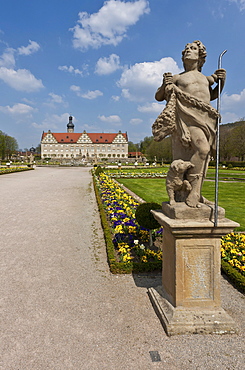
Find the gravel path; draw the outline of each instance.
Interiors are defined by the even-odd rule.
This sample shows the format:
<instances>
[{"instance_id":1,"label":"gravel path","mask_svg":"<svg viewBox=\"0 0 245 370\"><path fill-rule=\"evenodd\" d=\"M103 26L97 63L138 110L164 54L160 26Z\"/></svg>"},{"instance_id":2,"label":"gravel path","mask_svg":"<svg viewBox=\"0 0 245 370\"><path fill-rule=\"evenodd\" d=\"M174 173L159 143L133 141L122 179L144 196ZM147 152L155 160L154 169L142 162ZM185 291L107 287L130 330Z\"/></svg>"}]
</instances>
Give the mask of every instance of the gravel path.
<instances>
[{"instance_id":1,"label":"gravel path","mask_svg":"<svg viewBox=\"0 0 245 370\"><path fill-rule=\"evenodd\" d=\"M9 370L59 370L74 369L139 370L162 369L170 370L197 369L245 369L244 347L245 331L245 303L244 296L235 290L226 280L222 279L222 292L223 306L236 321L240 333L235 335L188 335L167 337L152 307L147 294L147 287L159 285L161 278L159 274L131 275L112 275L109 271L106 258L105 246L92 185L91 175L88 168L37 168L31 171L0 176L1 211L0 229L1 272L0 283L1 331L0 344L1 348L0 369Z\"/></svg>"}]
</instances>

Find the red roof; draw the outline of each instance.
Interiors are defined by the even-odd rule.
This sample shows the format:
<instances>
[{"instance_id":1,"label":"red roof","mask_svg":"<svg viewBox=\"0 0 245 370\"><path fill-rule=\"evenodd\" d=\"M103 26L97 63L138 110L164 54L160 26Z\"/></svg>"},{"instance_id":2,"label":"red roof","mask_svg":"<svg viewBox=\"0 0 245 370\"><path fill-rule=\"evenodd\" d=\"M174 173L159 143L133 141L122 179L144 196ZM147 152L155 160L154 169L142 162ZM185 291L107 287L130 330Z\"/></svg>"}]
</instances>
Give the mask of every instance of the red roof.
<instances>
[{"instance_id":1,"label":"red roof","mask_svg":"<svg viewBox=\"0 0 245 370\"><path fill-rule=\"evenodd\" d=\"M87 133L88 137L89 136L93 143L110 143L115 139L118 134L119 133ZM126 140L127 140L127 134L125 133L121 133Z\"/></svg>"},{"instance_id":2,"label":"red roof","mask_svg":"<svg viewBox=\"0 0 245 370\"><path fill-rule=\"evenodd\" d=\"M81 135L81 133L52 133L52 134L59 143L65 142L63 143L69 143L74 142L75 144L80 137Z\"/></svg>"},{"instance_id":3,"label":"red roof","mask_svg":"<svg viewBox=\"0 0 245 370\"><path fill-rule=\"evenodd\" d=\"M112 142L116 137L119 133L91 133L84 132L84 134L87 134L93 143L112 143ZM73 142L76 143L80 137L81 137L82 133L52 133L53 137L57 140L58 143L69 143ZM128 140L127 135L127 133L120 133L127 140ZM42 140L44 139L47 134L48 133L43 133L42 136Z\"/></svg>"}]
</instances>

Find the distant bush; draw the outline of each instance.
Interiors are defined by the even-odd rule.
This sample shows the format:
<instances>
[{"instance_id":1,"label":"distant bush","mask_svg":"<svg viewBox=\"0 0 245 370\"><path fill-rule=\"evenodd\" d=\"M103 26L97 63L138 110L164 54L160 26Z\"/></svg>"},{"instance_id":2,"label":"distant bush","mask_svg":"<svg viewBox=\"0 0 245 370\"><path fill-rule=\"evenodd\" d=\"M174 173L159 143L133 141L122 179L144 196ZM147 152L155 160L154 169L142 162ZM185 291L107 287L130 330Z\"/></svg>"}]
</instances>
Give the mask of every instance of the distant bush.
<instances>
[{"instance_id":1,"label":"distant bush","mask_svg":"<svg viewBox=\"0 0 245 370\"><path fill-rule=\"evenodd\" d=\"M243 161L226 161L219 164L221 165L225 165L228 169L231 168L236 168L240 169L245 168L245 162ZM210 167L215 167L216 164L215 161L210 161L209 164Z\"/></svg>"}]
</instances>

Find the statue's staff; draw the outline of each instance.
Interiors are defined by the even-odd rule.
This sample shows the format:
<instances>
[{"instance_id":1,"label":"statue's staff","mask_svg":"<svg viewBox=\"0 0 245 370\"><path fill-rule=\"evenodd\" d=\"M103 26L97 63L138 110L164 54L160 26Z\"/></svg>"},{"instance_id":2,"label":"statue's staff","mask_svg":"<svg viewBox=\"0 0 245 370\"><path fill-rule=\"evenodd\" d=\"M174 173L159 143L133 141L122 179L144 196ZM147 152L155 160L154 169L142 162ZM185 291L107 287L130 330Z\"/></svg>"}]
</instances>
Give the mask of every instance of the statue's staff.
<instances>
[{"instance_id":1,"label":"statue's staff","mask_svg":"<svg viewBox=\"0 0 245 370\"><path fill-rule=\"evenodd\" d=\"M217 119L216 143L216 161L215 182L215 199L214 220L214 225L216 228L218 221L218 190L219 170L219 151L220 133L220 129L221 119L220 110L221 82L220 77L218 80L218 90L217 107L217 111L219 115ZM228 51L226 50L225 50L220 54L218 62L218 69L221 69L222 65L222 59L223 55Z\"/></svg>"}]
</instances>

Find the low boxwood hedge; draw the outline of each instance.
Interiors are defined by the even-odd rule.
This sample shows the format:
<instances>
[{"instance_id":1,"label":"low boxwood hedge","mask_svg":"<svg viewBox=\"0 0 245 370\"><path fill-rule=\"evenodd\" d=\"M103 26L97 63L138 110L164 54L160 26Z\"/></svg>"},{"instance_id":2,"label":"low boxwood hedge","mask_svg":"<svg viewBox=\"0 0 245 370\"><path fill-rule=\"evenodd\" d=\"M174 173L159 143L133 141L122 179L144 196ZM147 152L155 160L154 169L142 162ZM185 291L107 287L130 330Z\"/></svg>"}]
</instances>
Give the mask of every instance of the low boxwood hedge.
<instances>
[{"instance_id":1,"label":"low boxwood hedge","mask_svg":"<svg viewBox=\"0 0 245 370\"><path fill-rule=\"evenodd\" d=\"M228 279L240 292L245 293L245 278L239 271L234 268L227 262L221 259L221 266L222 272L226 275Z\"/></svg>"}]
</instances>

